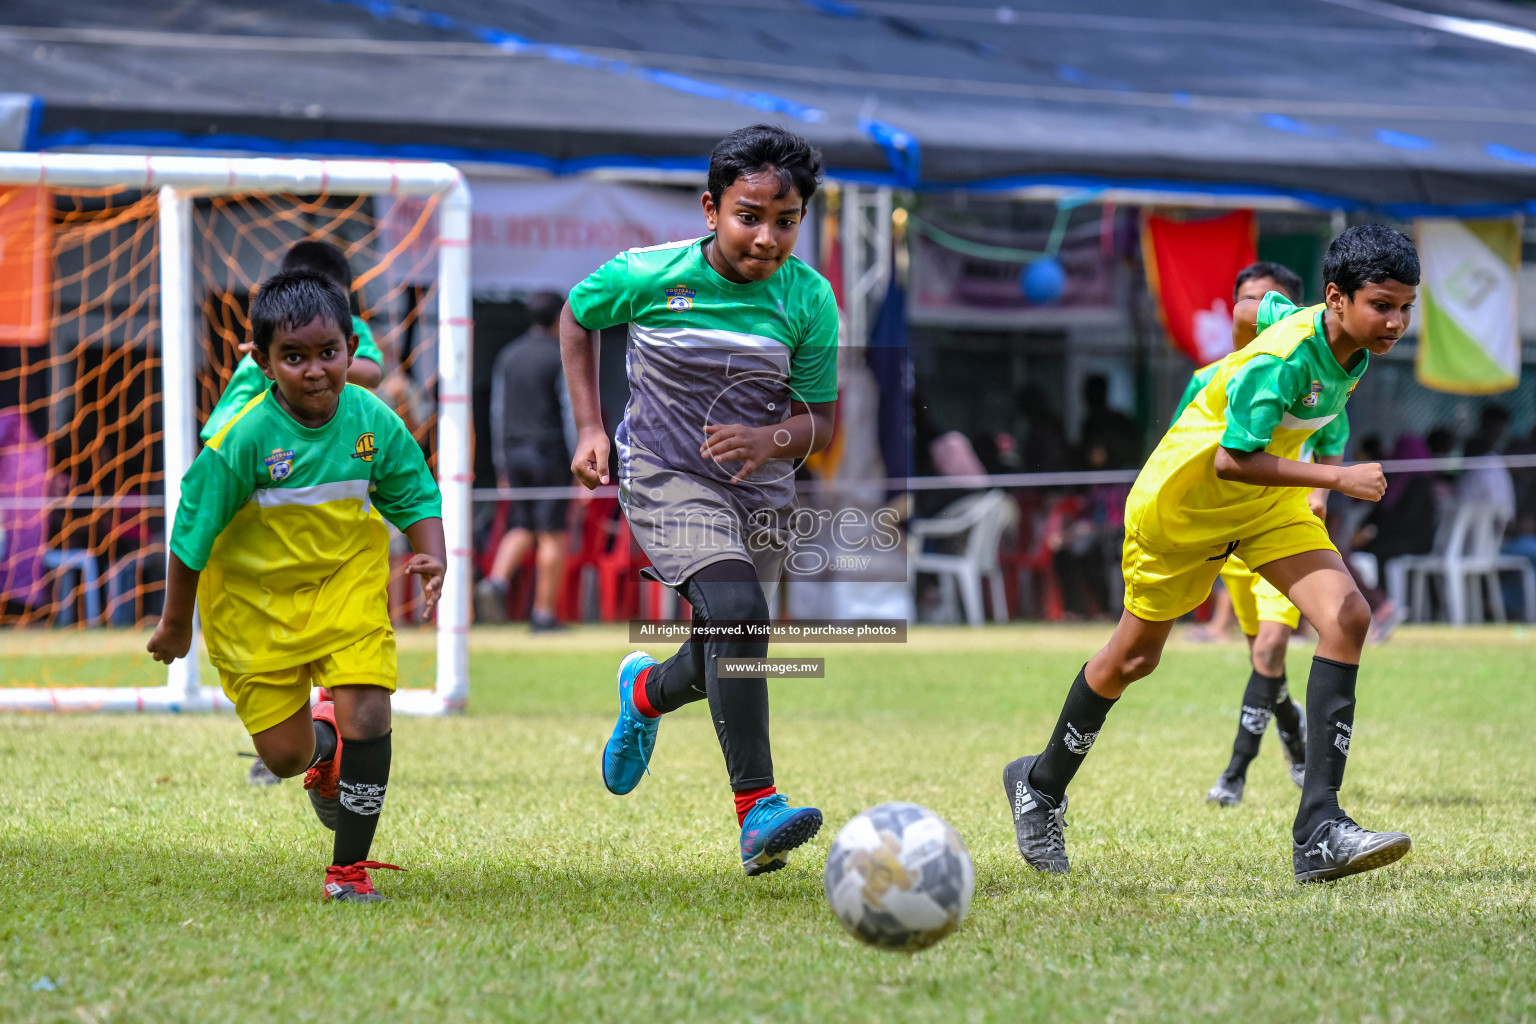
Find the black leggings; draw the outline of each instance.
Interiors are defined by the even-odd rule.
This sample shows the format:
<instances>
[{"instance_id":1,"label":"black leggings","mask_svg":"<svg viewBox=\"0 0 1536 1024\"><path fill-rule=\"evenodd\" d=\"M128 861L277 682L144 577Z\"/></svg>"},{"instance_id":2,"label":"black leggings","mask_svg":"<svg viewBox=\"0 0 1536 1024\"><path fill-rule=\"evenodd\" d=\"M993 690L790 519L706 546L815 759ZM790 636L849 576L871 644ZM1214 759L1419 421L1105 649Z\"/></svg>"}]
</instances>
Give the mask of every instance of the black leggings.
<instances>
[{"instance_id":1,"label":"black leggings","mask_svg":"<svg viewBox=\"0 0 1536 1024\"><path fill-rule=\"evenodd\" d=\"M717 675L716 658L765 658L769 647L767 639L690 639L668 660L651 671L646 681L646 698L658 711L669 712L706 697L734 791L752 790L773 785L769 730L769 704L766 678L731 678L722 681ZM694 573L678 589L692 607L694 624L709 622L769 623L769 611L763 588L751 563L734 559L708 565Z\"/></svg>"}]
</instances>

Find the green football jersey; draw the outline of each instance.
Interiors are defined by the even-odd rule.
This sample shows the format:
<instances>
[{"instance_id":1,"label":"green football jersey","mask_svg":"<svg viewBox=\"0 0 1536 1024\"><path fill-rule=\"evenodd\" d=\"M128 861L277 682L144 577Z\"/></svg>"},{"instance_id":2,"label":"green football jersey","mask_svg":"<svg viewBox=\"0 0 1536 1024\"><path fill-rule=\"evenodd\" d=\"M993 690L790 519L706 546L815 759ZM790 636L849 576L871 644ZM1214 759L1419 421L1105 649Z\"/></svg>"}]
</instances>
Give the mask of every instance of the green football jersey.
<instances>
[{"instance_id":1,"label":"green football jersey","mask_svg":"<svg viewBox=\"0 0 1536 1024\"><path fill-rule=\"evenodd\" d=\"M1368 353L1360 352L1346 371L1333 356L1323 331L1322 305L1295 311L1275 322L1246 347L1218 361L1214 376L1186 407L1147 460L1126 502L1126 524L1148 549L1159 551L1189 550L1256 536L1307 516L1305 488L1271 487L1220 478L1215 467L1216 450L1265 451L1282 459L1299 459L1309 439L1342 415L1348 397L1369 364Z\"/></svg>"},{"instance_id":2,"label":"green football jersey","mask_svg":"<svg viewBox=\"0 0 1536 1024\"><path fill-rule=\"evenodd\" d=\"M269 388L271 384L251 355L246 354L238 363L224 391L200 432L200 437L205 443L222 429L234 415L259 393ZM383 367L383 357L368 324L354 315L352 319L352 331L358 335L358 347L354 358L367 358Z\"/></svg>"},{"instance_id":3,"label":"green football jersey","mask_svg":"<svg viewBox=\"0 0 1536 1024\"><path fill-rule=\"evenodd\" d=\"M259 672L302 664L342 648L389 623L387 597L389 539L384 519L403 529L422 519L441 516L441 496L420 448L397 415L366 388L345 386L334 417L320 428L301 425L282 408L274 390L263 391L238 412L198 455L184 477L170 542L171 551L188 567L202 571L198 594L200 615L211 662L228 671Z\"/></svg>"},{"instance_id":4,"label":"green football jersey","mask_svg":"<svg viewBox=\"0 0 1536 1024\"><path fill-rule=\"evenodd\" d=\"M629 324L627 363L630 398L617 433L621 462L626 445L641 446L672 468L726 483L735 469L704 459L699 453L706 423L769 426L789 418L791 399L809 403L832 402L837 396L838 310L829 282L793 255L767 280L742 284L726 280L706 261L703 238L621 253L571 291L569 305L578 322L590 330ZM793 499L793 471L787 460L771 460L738 486L740 495L753 507L781 507Z\"/></svg>"},{"instance_id":5,"label":"green football jersey","mask_svg":"<svg viewBox=\"0 0 1536 1024\"><path fill-rule=\"evenodd\" d=\"M1350 431L1347 413L1341 409L1339 413L1314 432L1301 449L1303 461L1310 461L1313 456L1342 456L1346 450ZM1272 291L1266 294L1261 302L1256 320L1257 331L1261 334L1275 324L1302 310L1278 292ZM1183 393L1172 418L1175 423L1187 407L1216 375L1223 360L1218 360L1196 371ZM1363 364L1358 371L1363 373Z\"/></svg>"}]
</instances>

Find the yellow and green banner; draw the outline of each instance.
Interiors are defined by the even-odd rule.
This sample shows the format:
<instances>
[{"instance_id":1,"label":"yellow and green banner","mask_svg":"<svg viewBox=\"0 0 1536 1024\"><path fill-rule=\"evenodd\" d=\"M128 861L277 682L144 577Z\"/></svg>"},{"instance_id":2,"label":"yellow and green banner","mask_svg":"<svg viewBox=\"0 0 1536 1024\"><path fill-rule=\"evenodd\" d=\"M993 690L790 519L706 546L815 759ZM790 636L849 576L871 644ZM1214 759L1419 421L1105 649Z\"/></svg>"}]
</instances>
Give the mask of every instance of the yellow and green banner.
<instances>
[{"instance_id":1,"label":"yellow and green banner","mask_svg":"<svg viewBox=\"0 0 1536 1024\"><path fill-rule=\"evenodd\" d=\"M1520 223L1514 220L1462 220L1447 218L1428 218L1417 221L1417 238L1422 271L1419 299L1420 326L1416 366L1417 379L1427 387L1456 394L1487 394L1513 389L1519 382L1521 352L1517 310L1517 290L1520 259Z\"/></svg>"}]
</instances>

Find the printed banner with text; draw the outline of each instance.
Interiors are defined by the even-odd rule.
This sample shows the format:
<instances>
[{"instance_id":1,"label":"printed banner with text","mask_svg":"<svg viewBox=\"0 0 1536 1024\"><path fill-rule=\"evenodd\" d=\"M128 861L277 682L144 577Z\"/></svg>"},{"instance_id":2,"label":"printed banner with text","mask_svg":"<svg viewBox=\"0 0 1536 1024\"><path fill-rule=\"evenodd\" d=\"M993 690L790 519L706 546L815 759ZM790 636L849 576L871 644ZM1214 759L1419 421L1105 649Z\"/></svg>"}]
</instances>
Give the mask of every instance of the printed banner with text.
<instances>
[{"instance_id":1,"label":"printed banner with text","mask_svg":"<svg viewBox=\"0 0 1536 1024\"><path fill-rule=\"evenodd\" d=\"M516 181L471 178L469 182L472 205L471 287L479 294L528 292L545 289L565 292L612 257L626 250L706 235L699 191L580 180ZM426 202L412 197L390 201L380 200L380 229L386 248L427 245L429 239L408 237ZM396 260L398 266L422 267L423 280L403 283L427 283L436 273L424 250L416 259Z\"/></svg>"}]
</instances>

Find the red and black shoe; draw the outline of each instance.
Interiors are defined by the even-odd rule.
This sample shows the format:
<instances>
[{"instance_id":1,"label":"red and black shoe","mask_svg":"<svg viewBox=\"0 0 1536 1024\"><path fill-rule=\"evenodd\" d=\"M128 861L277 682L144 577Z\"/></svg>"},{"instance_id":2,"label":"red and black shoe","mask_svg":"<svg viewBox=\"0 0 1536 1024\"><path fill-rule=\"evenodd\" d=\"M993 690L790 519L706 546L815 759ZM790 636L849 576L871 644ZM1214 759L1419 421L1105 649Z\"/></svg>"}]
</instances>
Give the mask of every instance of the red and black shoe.
<instances>
[{"instance_id":1,"label":"red and black shoe","mask_svg":"<svg viewBox=\"0 0 1536 1024\"><path fill-rule=\"evenodd\" d=\"M317 763L305 773L303 784L319 821L329 830L336 831L340 808L338 786L342 742L337 729L333 702L327 700L317 703L312 710L313 720L327 721L336 732L336 748L333 757L329 760Z\"/></svg>"},{"instance_id":2,"label":"red and black shoe","mask_svg":"<svg viewBox=\"0 0 1536 1024\"><path fill-rule=\"evenodd\" d=\"M361 861L350 865L332 865L327 868L323 892L325 901L369 903L386 902L387 898L375 890L367 869L380 869L401 870L398 866L376 861Z\"/></svg>"}]
</instances>

